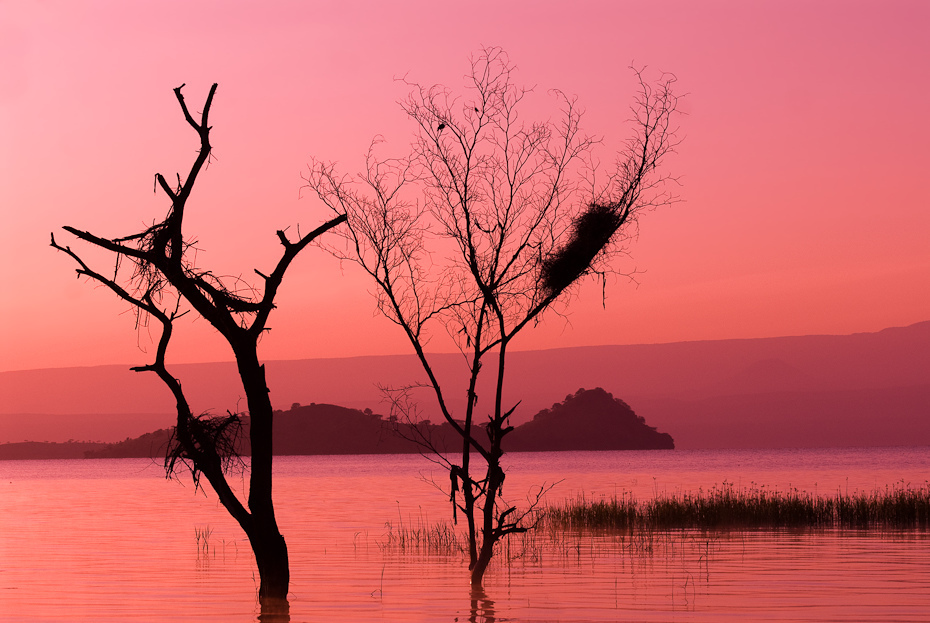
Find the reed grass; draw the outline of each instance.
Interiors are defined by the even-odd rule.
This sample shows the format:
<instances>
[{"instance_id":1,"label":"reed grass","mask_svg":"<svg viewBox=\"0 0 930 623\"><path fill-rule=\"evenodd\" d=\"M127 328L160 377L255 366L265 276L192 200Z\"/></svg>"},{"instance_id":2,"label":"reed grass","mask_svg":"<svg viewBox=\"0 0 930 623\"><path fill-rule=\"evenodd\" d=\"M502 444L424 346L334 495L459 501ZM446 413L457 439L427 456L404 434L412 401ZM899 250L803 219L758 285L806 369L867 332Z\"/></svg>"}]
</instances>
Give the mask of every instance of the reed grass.
<instances>
[{"instance_id":1,"label":"reed grass","mask_svg":"<svg viewBox=\"0 0 930 623\"><path fill-rule=\"evenodd\" d=\"M399 512L398 523L389 521L385 523L386 530L378 545L382 550L402 552L414 552L445 555L451 555L460 554L467 551L467 537L457 529L455 525L448 521L431 522L422 514L415 518L410 518L405 522Z\"/></svg>"},{"instance_id":2,"label":"reed grass","mask_svg":"<svg viewBox=\"0 0 930 623\"><path fill-rule=\"evenodd\" d=\"M642 530L790 528L908 529L930 529L930 483L915 488L901 483L871 492L837 493L833 495L818 495L793 489L784 492L760 486L739 489L728 483L694 493L660 494L650 500L640 501L629 494L596 500L589 500L582 496L540 509L540 526L554 530L579 529Z\"/></svg>"},{"instance_id":3,"label":"reed grass","mask_svg":"<svg viewBox=\"0 0 930 623\"><path fill-rule=\"evenodd\" d=\"M213 532L213 528L208 525L203 527L194 526L195 537L197 542L198 556L202 553L204 555L208 554L211 546L210 543L210 537Z\"/></svg>"},{"instance_id":4,"label":"reed grass","mask_svg":"<svg viewBox=\"0 0 930 623\"><path fill-rule=\"evenodd\" d=\"M580 560L598 556L604 547L613 544L632 557L649 556L659 547L667 549L682 546L674 531L680 530L693 536L697 532L719 532L764 529L839 529L889 531L912 530L930 530L930 486L930 482L917 487L900 483L870 492L837 493L833 495L819 495L792 488L786 491L755 485L742 489L728 483L688 493L658 494L652 499L639 501L630 493L593 500L582 496L538 508L532 516L536 529L503 540L492 564L509 566L521 560L531 562L554 557L560 560ZM406 555L467 556L467 535L449 520L431 522L423 515L405 520L398 512L398 521L385 523L386 530L377 542L382 551ZM702 536L695 543L707 557L711 541ZM610 540L590 539L591 532L606 532Z\"/></svg>"}]
</instances>

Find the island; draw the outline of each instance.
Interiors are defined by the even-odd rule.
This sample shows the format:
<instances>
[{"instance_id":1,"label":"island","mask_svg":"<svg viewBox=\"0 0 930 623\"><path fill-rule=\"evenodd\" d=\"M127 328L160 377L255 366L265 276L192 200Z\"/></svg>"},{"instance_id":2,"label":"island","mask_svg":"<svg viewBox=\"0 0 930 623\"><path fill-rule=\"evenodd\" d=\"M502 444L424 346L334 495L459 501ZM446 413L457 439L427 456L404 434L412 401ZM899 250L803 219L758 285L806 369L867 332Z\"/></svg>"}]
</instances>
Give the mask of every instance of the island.
<instances>
[{"instance_id":1,"label":"island","mask_svg":"<svg viewBox=\"0 0 930 623\"><path fill-rule=\"evenodd\" d=\"M452 450L461 442L448 423L434 424L428 421L413 423L373 413L370 409L360 410L328 404L295 405L286 411L275 411L274 450L276 455L399 454L423 452L422 440L427 439L437 451ZM509 451L637 450L674 449L674 438L651 427L624 402L601 388L587 390L582 388L511 431L504 446ZM162 429L119 442L106 444L28 442L0 444L0 459L117 458L163 457L172 435L171 429ZM248 433L249 417L241 416L238 446L241 455L249 455ZM476 438L485 434L480 425L472 428Z\"/></svg>"}]
</instances>

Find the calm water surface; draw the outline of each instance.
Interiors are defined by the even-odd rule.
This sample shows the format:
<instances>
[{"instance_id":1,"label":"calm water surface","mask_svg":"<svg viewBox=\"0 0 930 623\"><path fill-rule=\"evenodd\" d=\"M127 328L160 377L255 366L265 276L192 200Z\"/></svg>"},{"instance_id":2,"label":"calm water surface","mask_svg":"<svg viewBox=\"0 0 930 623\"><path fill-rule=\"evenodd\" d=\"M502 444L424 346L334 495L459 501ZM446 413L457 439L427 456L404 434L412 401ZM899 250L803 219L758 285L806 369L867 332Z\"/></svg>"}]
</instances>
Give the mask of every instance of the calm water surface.
<instances>
[{"instance_id":1,"label":"calm water surface","mask_svg":"<svg viewBox=\"0 0 930 623\"><path fill-rule=\"evenodd\" d=\"M651 538L564 535L556 539L543 535L513 543L487 575L484 594L471 594L461 553L396 552L382 547L388 526L428 524L447 517L449 503L429 482L448 480L420 456L278 457L275 495L281 528L289 543L292 579L290 600L292 621L930 621L930 534L833 531L698 533L659 534ZM147 460L99 460L91 461L0 461L0 621L255 621L257 580L252 554L240 530L211 493L195 493L191 484L165 480L161 467ZM544 483L557 483L547 496L552 502L583 493L588 499L630 492L643 499L664 492L695 491L723 484L792 488L824 494L926 483L930 475L930 448L894 449L544 453L513 454L504 494L517 503ZM210 532L205 545L196 532Z\"/></svg>"}]
</instances>

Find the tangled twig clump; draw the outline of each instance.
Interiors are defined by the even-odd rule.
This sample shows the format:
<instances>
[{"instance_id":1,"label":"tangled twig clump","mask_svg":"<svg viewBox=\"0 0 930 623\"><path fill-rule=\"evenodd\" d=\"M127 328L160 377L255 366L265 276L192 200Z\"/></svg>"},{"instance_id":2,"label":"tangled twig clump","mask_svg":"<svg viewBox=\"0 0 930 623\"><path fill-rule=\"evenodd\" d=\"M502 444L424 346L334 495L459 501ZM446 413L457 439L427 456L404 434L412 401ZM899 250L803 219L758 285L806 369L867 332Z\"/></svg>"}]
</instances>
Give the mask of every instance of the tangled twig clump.
<instances>
[{"instance_id":1,"label":"tangled twig clump","mask_svg":"<svg viewBox=\"0 0 930 623\"><path fill-rule=\"evenodd\" d=\"M542 259L540 269L540 282L545 293L551 296L562 292L580 277L588 272L597 256L610 242L614 235L627 219L628 212L612 204L591 203L574 221L571 234L567 242L548 256Z\"/></svg>"},{"instance_id":2,"label":"tangled twig clump","mask_svg":"<svg viewBox=\"0 0 930 623\"><path fill-rule=\"evenodd\" d=\"M197 466L205 462L219 462L224 473L242 462L241 454L243 441L242 434L243 423L239 414L230 413L224 416L214 416L206 413L188 418L184 431L173 429L165 459L166 474L177 476L178 463L190 469L195 486L199 486L201 471ZM188 443L182 442L181 435L185 436Z\"/></svg>"}]
</instances>

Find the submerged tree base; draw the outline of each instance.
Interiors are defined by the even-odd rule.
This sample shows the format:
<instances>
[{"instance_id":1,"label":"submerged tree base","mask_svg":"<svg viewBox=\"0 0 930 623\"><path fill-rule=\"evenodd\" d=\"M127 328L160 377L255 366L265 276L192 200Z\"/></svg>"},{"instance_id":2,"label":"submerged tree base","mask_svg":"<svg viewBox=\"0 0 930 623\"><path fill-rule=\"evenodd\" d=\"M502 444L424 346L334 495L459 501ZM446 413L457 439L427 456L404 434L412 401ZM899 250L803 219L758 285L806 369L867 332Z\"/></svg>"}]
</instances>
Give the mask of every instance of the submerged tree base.
<instances>
[{"instance_id":1,"label":"submerged tree base","mask_svg":"<svg viewBox=\"0 0 930 623\"><path fill-rule=\"evenodd\" d=\"M261 610L257 620L261 623L290 623L290 606L287 599L265 597L260 599L260 604Z\"/></svg>"},{"instance_id":2,"label":"submerged tree base","mask_svg":"<svg viewBox=\"0 0 930 623\"><path fill-rule=\"evenodd\" d=\"M593 529L626 530L796 528L906 529L930 530L930 483L913 489L910 485L901 484L870 492L838 493L834 495L818 495L793 489L783 492L763 486L737 489L731 484L725 483L709 490L658 496L651 500L640 502L630 495L591 501L581 497L542 509L540 525L552 529Z\"/></svg>"}]
</instances>

